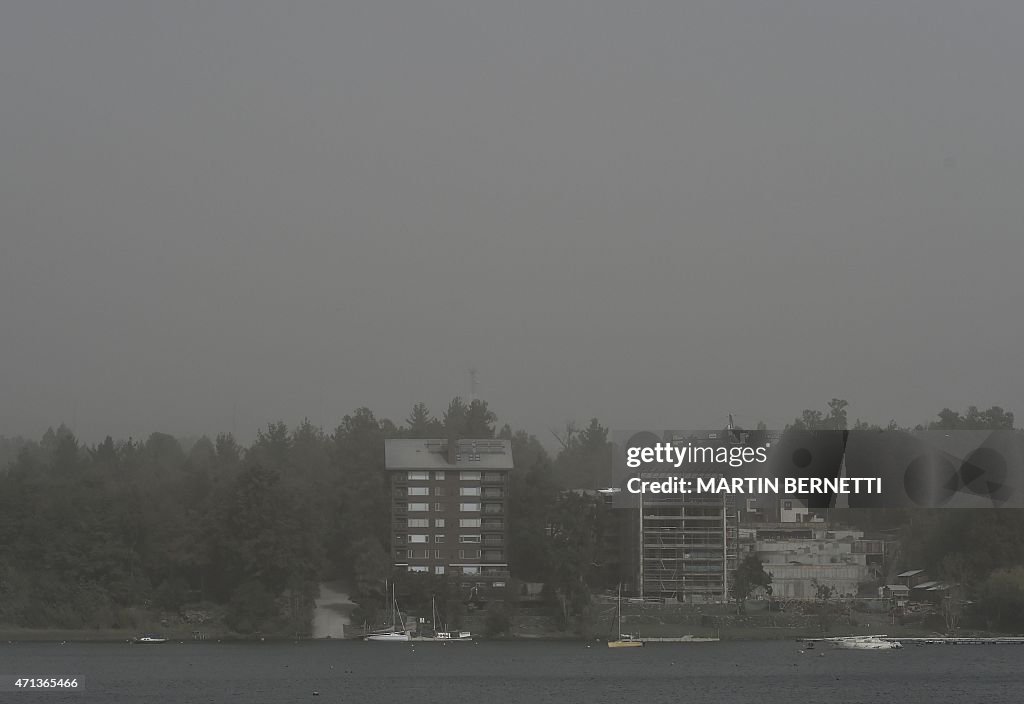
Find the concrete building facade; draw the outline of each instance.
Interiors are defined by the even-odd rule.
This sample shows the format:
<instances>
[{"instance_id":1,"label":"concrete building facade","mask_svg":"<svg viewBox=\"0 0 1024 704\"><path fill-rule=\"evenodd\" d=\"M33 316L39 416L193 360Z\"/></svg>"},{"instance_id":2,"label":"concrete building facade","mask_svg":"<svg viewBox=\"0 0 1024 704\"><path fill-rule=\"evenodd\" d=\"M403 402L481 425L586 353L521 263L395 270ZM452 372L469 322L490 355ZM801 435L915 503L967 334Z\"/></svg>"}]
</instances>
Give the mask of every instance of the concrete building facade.
<instances>
[{"instance_id":1,"label":"concrete building facade","mask_svg":"<svg viewBox=\"0 0 1024 704\"><path fill-rule=\"evenodd\" d=\"M866 585L874 583L881 578L885 544L878 540L866 540L862 531L839 529L830 530L823 524L815 523L767 525L745 528L743 534L748 546L762 561L764 570L772 574L772 592L774 597L792 599L815 599L819 585L830 589L833 597L853 597L858 595Z\"/></svg>"}]
</instances>

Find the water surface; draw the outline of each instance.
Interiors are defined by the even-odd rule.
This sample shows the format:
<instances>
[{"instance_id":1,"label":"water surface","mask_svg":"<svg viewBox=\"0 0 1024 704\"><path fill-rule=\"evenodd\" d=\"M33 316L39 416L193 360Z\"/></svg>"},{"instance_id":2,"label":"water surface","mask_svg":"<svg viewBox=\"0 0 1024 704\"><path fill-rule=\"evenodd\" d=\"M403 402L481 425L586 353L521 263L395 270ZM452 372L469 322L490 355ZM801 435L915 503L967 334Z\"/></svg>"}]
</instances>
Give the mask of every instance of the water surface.
<instances>
[{"instance_id":1,"label":"water surface","mask_svg":"<svg viewBox=\"0 0 1024 704\"><path fill-rule=\"evenodd\" d=\"M64 644L28 643L0 644L0 674L6 676L78 678L79 688L72 691L0 692L1 702L75 702L79 704L152 701L172 704L200 702L244 702L251 704L293 702L364 702L368 704L503 703L587 702L593 704L635 702L699 702L703 704L761 704L895 702L906 704L955 702L1024 703L1024 646L998 645L942 646L910 646L898 651L837 651L826 649L801 652L801 644L790 642L658 644L639 649L608 650L603 644L524 642L420 644L317 641L312 642L243 644L193 643L150 645L100 643Z\"/></svg>"}]
</instances>

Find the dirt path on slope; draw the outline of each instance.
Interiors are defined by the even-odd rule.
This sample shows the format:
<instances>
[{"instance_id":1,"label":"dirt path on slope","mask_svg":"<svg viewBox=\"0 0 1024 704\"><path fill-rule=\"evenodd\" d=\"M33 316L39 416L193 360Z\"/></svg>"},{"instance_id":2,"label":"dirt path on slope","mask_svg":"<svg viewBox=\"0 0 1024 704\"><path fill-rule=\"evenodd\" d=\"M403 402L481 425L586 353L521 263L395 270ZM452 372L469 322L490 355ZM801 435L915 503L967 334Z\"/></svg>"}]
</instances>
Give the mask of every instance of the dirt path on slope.
<instances>
[{"instance_id":1,"label":"dirt path on slope","mask_svg":"<svg viewBox=\"0 0 1024 704\"><path fill-rule=\"evenodd\" d=\"M316 599L312 627L312 634L314 638L344 638L344 626L350 624L351 614L356 605L350 601L345 585L339 582L320 583L320 596Z\"/></svg>"}]
</instances>

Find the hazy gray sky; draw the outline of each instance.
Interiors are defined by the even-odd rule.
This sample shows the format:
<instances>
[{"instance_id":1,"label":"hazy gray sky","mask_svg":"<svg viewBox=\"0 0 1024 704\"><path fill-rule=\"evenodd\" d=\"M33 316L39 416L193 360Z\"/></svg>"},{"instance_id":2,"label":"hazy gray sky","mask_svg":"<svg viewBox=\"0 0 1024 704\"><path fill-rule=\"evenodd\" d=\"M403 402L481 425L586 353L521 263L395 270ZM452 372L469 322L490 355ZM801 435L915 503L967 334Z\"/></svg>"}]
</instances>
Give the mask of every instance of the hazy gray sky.
<instances>
[{"instance_id":1,"label":"hazy gray sky","mask_svg":"<svg viewBox=\"0 0 1024 704\"><path fill-rule=\"evenodd\" d=\"M65 420L87 439L162 431L181 434L237 429L246 438L267 421L311 419L330 428L360 404L399 422L417 399L439 412L452 395L469 393L468 368L478 367L480 390L503 420L540 434L572 417L622 428L709 426L735 413L740 422L778 425L836 395L851 400L851 417L919 423L944 406L999 404L1024 414L1021 364L1024 233L1024 3L947 0L671 1L147 2L4 0L0 19L0 434L31 434Z\"/></svg>"}]
</instances>

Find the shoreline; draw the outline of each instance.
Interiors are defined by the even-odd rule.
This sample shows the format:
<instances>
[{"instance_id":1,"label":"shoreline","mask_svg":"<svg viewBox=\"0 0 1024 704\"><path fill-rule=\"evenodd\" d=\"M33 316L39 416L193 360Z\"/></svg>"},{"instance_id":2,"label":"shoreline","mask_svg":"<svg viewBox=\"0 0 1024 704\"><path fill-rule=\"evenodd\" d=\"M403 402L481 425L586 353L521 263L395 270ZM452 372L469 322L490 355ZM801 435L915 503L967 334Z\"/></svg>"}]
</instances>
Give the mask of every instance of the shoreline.
<instances>
[{"instance_id":1,"label":"shoreline","mask_svg":"<svg viewBox=\"0 0 1024 704\"><path fill-rule=\"evenodd\" d=\"M131 642L140 634L133 631L110 629L33 629L0 627L0 643L117 643L140 645ZM743 629L742 633L724 633L717 638L687 634L672 636L650 636L654 644L675 645L695 644L706 645L724 642L798 642L810 639L863 636L863 633L778 632L783 629L766 629L762 632L751 632L756 629ZM191 634L168 632L163 634L168 643L149 646L181 644L244 644L298 642L333 642L362 641L362 638L263 636L249 636L237 634L223 634L195 640ZM472 639L478 642L568 642L585 643L604 642L604 639L553 632L487 638L481 637ZM952 637L922 630L913 633L887 634L890 638L921 642L931 639L997 639L1015 637L1009 634L973 632Z\"/></svg>"}]
</instances>

